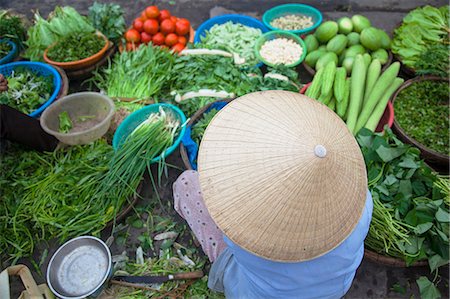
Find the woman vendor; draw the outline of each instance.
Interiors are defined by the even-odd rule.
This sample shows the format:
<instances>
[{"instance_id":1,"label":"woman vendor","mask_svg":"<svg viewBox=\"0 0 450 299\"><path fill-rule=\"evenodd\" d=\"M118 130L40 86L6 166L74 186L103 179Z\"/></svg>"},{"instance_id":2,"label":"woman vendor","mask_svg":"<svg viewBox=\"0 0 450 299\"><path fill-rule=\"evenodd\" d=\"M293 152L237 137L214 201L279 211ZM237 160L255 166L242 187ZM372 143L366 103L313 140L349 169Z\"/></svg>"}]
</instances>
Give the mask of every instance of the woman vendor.
<instances>
[{"instance_id":1,"label":"woman vendor","mask_svg":"<svg viewBox=\"0 0 450 299\"><path fill-rule=\"evenodd\" d=\"M368 191L366 169L358 144L341 119L325 106L300 94L282 91L267 91L249 94L232 101L217 114L206 130L201 143L198 158L198 172L189 170L182 173L173 186L175 209L188 223L213 265L210 271L208 284L211 289L225 293L227 298L341 298L349 289L364 253L364 240L368 232L373 206L371 195Z\"/></svg>"}]
</instances>

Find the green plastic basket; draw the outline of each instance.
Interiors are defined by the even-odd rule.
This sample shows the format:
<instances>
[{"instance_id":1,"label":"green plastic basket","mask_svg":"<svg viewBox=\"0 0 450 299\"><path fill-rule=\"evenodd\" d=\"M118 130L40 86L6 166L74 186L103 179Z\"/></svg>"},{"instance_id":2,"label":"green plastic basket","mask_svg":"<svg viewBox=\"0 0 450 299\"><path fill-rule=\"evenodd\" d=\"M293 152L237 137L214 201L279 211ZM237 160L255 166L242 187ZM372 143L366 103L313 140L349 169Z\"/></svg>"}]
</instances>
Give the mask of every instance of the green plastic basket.
<instances>
[{"instance_id":1,"label":"green plastic basket","mask_svg":"<svg viewBox=\"0 0 450 299\"><path fill-rule=\"evenodd\" d=\"M271 40L278 38L286 38L294 41L301 46L303 50L302 54L298 60L290 64L284 64L288 67L292 67L296 66L302 62L305 58L307 53L305 44L303 40L298 36L292 33L285 31L277 30L279 31L271 31L264 34L256 40L255 49L255 54L257 58L267 65L273 67L276 65L269 62L262 57L259 52L262 46L266 41Z\"/></svg>"}]
</instances>

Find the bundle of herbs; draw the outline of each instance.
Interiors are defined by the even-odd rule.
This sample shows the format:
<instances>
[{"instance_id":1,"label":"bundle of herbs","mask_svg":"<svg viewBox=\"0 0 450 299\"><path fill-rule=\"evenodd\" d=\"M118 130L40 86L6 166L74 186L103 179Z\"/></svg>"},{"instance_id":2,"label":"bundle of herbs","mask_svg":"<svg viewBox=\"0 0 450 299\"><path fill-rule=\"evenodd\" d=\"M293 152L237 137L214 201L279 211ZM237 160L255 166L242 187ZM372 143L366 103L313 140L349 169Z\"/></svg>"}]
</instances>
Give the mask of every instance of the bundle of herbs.
<instances>
[{"instance_id":1,"label":"bundle of herbs","mask_svg":"<svg viewBox=\"0 0 450 299\"><path fill-rule=\"evenodd\" d=\"M57 43L48 50L47 54L48 58L54 61L59 62L69 62L81 60L92 56L99 52L105 45L106 42L104 38L100 36L93 32L89 33L79 32L73 32L59 39Z\"/></svg>"},{"instance_id":2,"label":"bundle of herbs","mask_svg":"<svg viewBox=\"0 0 450 299\"><path fill-rule=\"evenodd\" d=\"M382 254L404 259L408 265L420 260L427 259L431 270L434 271L440 266L447 264L449 260L449 225L450 218L448 206L449 186L448 178L443 181L419 158L420 151L416 148L404 144L396 138L390 129L386 125L384 135L371 132L365 128L357 135L357 139L363 153L368 173L368 183L374 202L373 216L368 236L365 241L366 246L372 250Z\"/></svg>"},{"instance_id":3,"label":"bundle of herbs","mask_svg":"<svg viewBox=\"0 0 450 299\"><path fill-rule=\"evenodd\" d=\"M102 139L88 145L75 146L53 152L41 153L16 148L10 151L2 157L0 182L2 191L2 200L0 206L0 246L5 250L4 254L15 263L20 257L28 256L32 254L34 247L39 241L46 241L57 237L61 243L72 237L89 234L98 235L108 222L114 219L121 207L135 192L139 180L133 183L134 189L122 188L121 193L104 196L100 200L97 196L97 192L104 178L110 169L109 164L113 154L112 147Z\"/></svg>"},{"instance_id":4,"label":"bundle of herbs","mask_svg":"<svg viewBox=\"0 0 450 299\"><path fill-rule=\"evenodd\" d=\"M119 5L111 3L102 3L94 2L94 4L89 8L89 12L88 16L89 20L96 29L102 33L110 40L116 43L118 43L123 35L126 27L122 9Z\"/></svg>"},{"instance_id":5,"label":"bundle of herbs","mask_svg":"<svg viewBox=\"0 0 450 299\"><path fill-rule=\"evenodd\" d=\"M5 76L8 82L8 90L4 92L0 93L0 103L8 105L26 114L30 113L36 109L50 98L50 96L53 92L54 86L52 76L42 76L34 72L28 68L20 67L16 67L11 73L10 75Z\"/></svg>"},{"instance_id":6,"label":"bundle of herbs","mask_svg":"<svg viewBox=\"0 0 450 299\"><path fill-rule=\"evenodd\" d=\"M22 18L6 10L0 10L0 37L9 39L17 45L20 51L25 48L24 43L27 36L25 27Z\"/></svg>"},{"instance_id":7,"label":"bundle of herbs","mask_svg":"<svg viewBox=\"0 0 450 299\"><path fill-rule=\"evenodd\" d=\"M75 32L87 34L95 31L95 29L85 17L80 15L74 8L68 6L62 7L57 6L53 12L49 16L47 20L41 17L37 11L34 15L35 20L33 25L28 30L28 38L26 42L27 48L23 56L33 61L43 61L43 54L46 48L63 38Z\"/></svg>"},{"instance_id":8,"label":"bundle of herbs","mask_svg":"<svg viewBox=\"0 0 450 299\"><path fill-rule=\"evenodd\" d=\"M401 91L397 96L394 103L396 121L409 137L414 139L428 148L442 154L446 155L450 152L449 141L449 126L450 128L448 99L450 92L450 88L447 81L441 81L423 80L413 83Z\"/></svg>"},{"instance_id":9,"label":"bundle of herbs","mask_svg":"<svg viewBox=\"0 0 450 299\"><path fill-rule=\"evenodd\" d=\"M94 76L91 81L100 89L104 91L108 96L116 98L150 99L152 98L157 102L164 84L169 78L175 58L168 50L148 44L149 45L141 45L136 51L125 51L115 56L112 62L107 67L100 71L94 72Z\"/></svg>"}]
</instances>

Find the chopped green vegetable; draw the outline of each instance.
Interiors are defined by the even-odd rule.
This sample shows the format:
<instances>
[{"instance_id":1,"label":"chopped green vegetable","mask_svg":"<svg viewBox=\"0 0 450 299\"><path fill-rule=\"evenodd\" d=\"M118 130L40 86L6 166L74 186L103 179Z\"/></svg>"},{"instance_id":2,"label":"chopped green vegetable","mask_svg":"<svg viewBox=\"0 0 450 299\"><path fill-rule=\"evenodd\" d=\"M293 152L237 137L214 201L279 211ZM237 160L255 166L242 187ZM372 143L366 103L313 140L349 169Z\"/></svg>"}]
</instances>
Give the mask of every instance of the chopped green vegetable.
<instances>
[{"instance_id":1,"label":"chopped green vegetable","mask_svg":"<svg viewBox=\"0 0 450 299\"><path fill-rule=\"evenodd\" d=\"M126 26L122 8L118 4L108 3L101 3L95 2L89 9L89 13L88 17L93 26L99 31L103 33L108 39L114 42L119 42L125 31Z\"/></svg>"},{"instance_id":2,"label":"chopped green vegetable","mask_svg":"<svg viewBox=\"0 0 450 299\"><path fill-rule=\"evenodd\" d=\"M422 81L414 83L400 92L397 97L394 103L395 115L395 119L408 136L409 136L425 146L444 155L448 155L450 150L449 145L449 113L448 98L450 90L448 82L444 81L440 82L436 81Z\"/></svg>"},{"instance_id":3,"label":"chopped green vegetable","mask_svg":"<svg viewBox=\"0 0 450 299\"><path fill-rule=\"evenodd\" d=\"M258 61L255 55L254 51L256 40L262 35L262 31L259 29L243 25L244 24L236 24L230 21L223 24L217 24L206 31L206 35L201 38L201 42L205 45L238 54L241 57L245 59L245 66L253 66L258 63Z\"/></svg>"},{"instance_id":4,"label":"chopped green vegetable","mask_svg":"<svg viewBox=\"0 0 450 299\"><path fill-rule=\"evenodd\" d=\"M103 37L99 36L95 33L73 32L62 38L58 40L57 44L48 50L47 54L48 58L54 61L59 62L69 62L81 60L92 56L99 52L105 45L106 42Z\"/></svg>"},{"instance_id":5,"label":"chopped green vegetable","mask_svg":"<svg viewBox=\"0 0 450 299\"><path fill-rule=\"evenodd\" d=\"M58 117L59 119L59 132L62 133L67 133L72 129L73 125L71 120L67 111L64 111L60 113Z\"/></svg>"},{"instance_id":6,"label":"chopped green vegetable","mask_svg":"<svg viewBox=\"0 0 450 299\"><path fill-rule=\"evenodd\" d=\"M440 44L436 44L430 46L426 51L421 54L419 58L416 62L414 68L418 75L433 75L443 77L449 77L450 72L449 67L449 49L448 45Z\"/></svg>"},{"instance_id":7,"label":"chopped green vegetable","mask_svg":"<svg viewBox=\"0 0 450 299\"><path fill-rule=\"evenodd\" d=\"M20 17L13 15L9 12L5 10L0 10L0 37L9 39L15 43L18 47L20 52L25 48L24 43L27 37L26 30Z\"/></svg>"},{"instance_id":8,"label":"chopped green vegetable","mask_svg":"<svg viewBox=\"0 0 450 299\"><path fill-rule=\"evenodd\" d=\"M8 82L8 90L4 92L0 93L0 103L8 105L26 114L29 114L49 99L53 91L53 80L52 76L41 76L26 68L20 67L16 67L9 76L5 76Z\"/></svg>"}]
</instances>

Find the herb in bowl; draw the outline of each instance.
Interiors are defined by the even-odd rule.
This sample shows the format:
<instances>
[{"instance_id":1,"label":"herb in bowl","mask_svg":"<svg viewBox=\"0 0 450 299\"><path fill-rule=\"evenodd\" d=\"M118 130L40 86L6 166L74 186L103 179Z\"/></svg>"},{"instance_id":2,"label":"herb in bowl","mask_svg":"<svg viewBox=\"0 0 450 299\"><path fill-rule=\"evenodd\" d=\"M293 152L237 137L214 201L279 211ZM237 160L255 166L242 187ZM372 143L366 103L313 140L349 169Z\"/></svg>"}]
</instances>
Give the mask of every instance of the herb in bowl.
<instances>
[{"instance_id":1,"label":"herb in bowl","mask_svg":"<svg viewBox=\"0 0 450 299\"><path fill-rule=\"evenodd\" d=\"M10 12L6 10L0 10L0 37L9 39L13 42L18 46L20 50L24 49L24 42L27 38L27 34L21 17L14 15Z\"/></svg>"},{"instance_id":2,"label":"herb in bowl","mask_svg":"<svg viewBox=\"0 0 450 299\"><path fill-rule=\"evenodd\" d=\"M54 61L59 62L69 62L81 60L92 56L100 51L104 47L106 42L103 37L99 36L95 33L79 32L75 32L63 38L57 42L57 44L49 49L47 54L48 58Z\"/></svg>"},{"instance_id":3,"label":"herb in bowl","mask_svg":"<svg viewBox=\"0 0 450 299\"><path fill-rule=\"evenodd\" d=\"M0 59L1 59L8 55L9 53L12 49L11 45L5 42L1 42L0 45Z\"/></svg>"},{"instance_id":4,"label":"herb in bowl","mask_svg":"<svg viewBox=\"0 0 450 299\"><path fill-rule=\"evenodd\" d=\"M448 103L449 87L448 82L433 81L427 80L414 83L410 86L400 92L397 96L394 103L395 113L395 118L400 127L404 130L406 134L418 142L431 149L440 153L448 155L449 151L449 124Z\"/></svg>"},{"instance_id":5,"label":"herb in bowl","mask_svg":"<svg viewBox=\"0 0 450 299\"><path fill-rule=\"evenodd\" d=\"M5 76L8 82L8 90L4 92L0 93L0 103L8 105L24 113L29 114L49 99L54 88L52 76L41 76L28 69L18 67L9 75Z\"/></svg>"}]
</instances>

